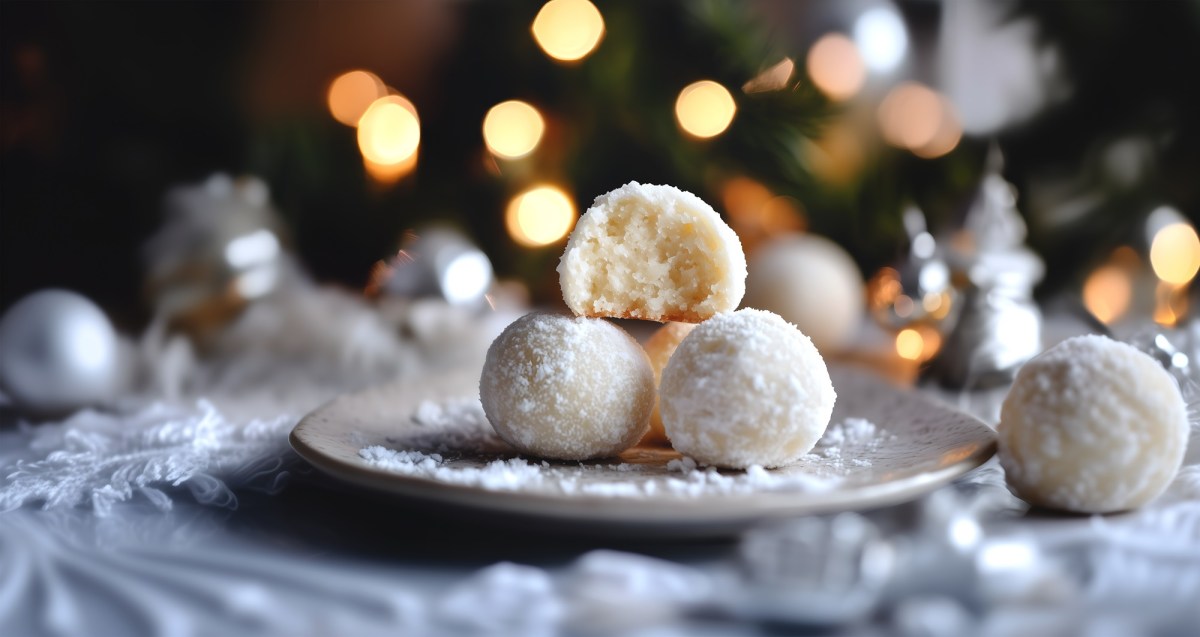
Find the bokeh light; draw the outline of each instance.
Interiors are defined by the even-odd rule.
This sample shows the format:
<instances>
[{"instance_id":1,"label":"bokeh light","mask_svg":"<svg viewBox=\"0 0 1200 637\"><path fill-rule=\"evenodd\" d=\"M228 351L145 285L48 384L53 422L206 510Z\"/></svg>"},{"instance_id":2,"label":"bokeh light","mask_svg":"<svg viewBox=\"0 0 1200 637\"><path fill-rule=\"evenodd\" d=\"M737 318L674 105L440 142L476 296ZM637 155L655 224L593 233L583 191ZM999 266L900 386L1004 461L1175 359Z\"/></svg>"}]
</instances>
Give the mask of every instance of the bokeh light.
<instances>
[{"instance_id":1,"label":"bokeh light","mask_svg":"<svg viewBox=\"0 0 1200 637\"><path fill-rule=\"evenodd\" d=\"M401 95L388 95L373 102L360 119L358 129L358 142L361 153L365 159L376 164L389 165L400 164L411 159L416 153L420 140L420 126L415 107Z\"/></svg>"},{"instance_id":2,"label":"bokeh light","mask_svg":"<svg viewBox=\"0 0 1200 637\"><path fill-rule=\"evenodd\" d=\"M881 6L866 11L856 20L853 29L854 39L867 67L874 71L886 73L898 67L903 60L908 48L908 40L907 31L902 20L892 7Z\"/></svg>"},{"instance_id":3,"label":"bokeh light","mask_svg":"<svg viewBox=\"0 0 1200 637\"><path fill-rule=\"evenodd\" d=\"M803 205L796 198L776 195L762 183L745 176L735 176L725 181L721 188L721 198L731 226L738 235L747 254L752 252L762 243L771 237L785 233L800 232L806 229L807 221Z\"/></svg>"},{"instance_id":4,"label":"bokeh light","mask_svg":"<svg viewBox=\"0 0 1200 637\"><path fill-rule=\"evenodd\" d=\"M537 147L545 130L545 123L540 113L530 104L517 100L509 100L496 105L487 112L483 124L483 134L486 145L493 154L508 159L515 159L527 155Z\"/></svg>"},{"instance_id":5,"label":"bokeh light","mask_svg":"<svg viewBox=\"0 0 1200 637\"><path fill-rule=\"evenodd\" d=\"M819 137L811 140L805 140L800 143L802 158L806 167L818 178L827 183L841 185L850 183L861 171L867 158L866 142L862 137L861 127L852 118L838 118L831 121Z\"/></svg>"},{"instance_id":6,"label":"bokeh light","mask_svg":"<svg viewBox=\"0 0 1200 637\"><path fill-rule=\"evenodd\" d=\"M913 153L919 157L927 159L934 159L946 155L955 149L961 141L963 134L963 129L961 121L952 104L943 96L939 96L941 103L940 117L938 127L934 135L927 143L911 149Z\"/></svg>"},{"instance_id":7,"label":"bokeh light","mask_svg":"<svg viewBox=\"0 0 1200 637\"><path fill-rule=\"evenodd\" d=\"M786 58L767 69L763 71L743 85L743 92L750 94L775 91L785 89L789 84L795 68L795 64L791 58Z\"/></svg>"},{"instance_id":8,"label":"bokeh light","mask_svg":"<svg viewBox=\"0 0 1200 637\"><path fill-rule=\"evenodd\" d=\"M895 339L895 351L900 357L910 361L923 362L931 359L939 350L942 344L942 338L939 332L931 326L923 324L919 324L912 327L905 328L898 332Z\"/></svg>"},{"instance_id":9,"label":"bokeh light","mask_svg":"<svg viewBox=\"0 0 1200 637\"><path fill-rule=\"evenodd\" d=\"M1107 325L1111 324L1123 316L1129 308L1132 297L1132 281L1127 270L1115 265L1105 265L1092 272L1085 281L1082 292L1083 302L1088 312L1101 322Z\"/></svg>"},{"instance_id":10,"label":"bokeh light","mask_svg":"<svg viewBox=\"0 0 1200 637\"><path fill-rule=\"evenodd\" d=\"M493 271L490 261L481 251L466 251L456 256L445 266L441 275L441 287L447 301L453 305L464 305L473 303L483 296L492 281Z\"/></svg>"},{"instance_id":11,"label":"bokeh light","mask_svg":"<svg viewBox=\"0 0 1200 637\"><path fill-rule=\"evenodd\" d=\"M911 328L907 328L900 331L897 335L895 341L896 353L907 360L920 360L924 347L924 340L921 335L916 329Z\"/></svg>"},{"instance_id":12,"label":"bokeh light","mask_svg":"<svg viewBox=\"0 0 1200 637\"><path fill-rule=\"evenodd\" d=\"M387 94L387 89L383 82L374 74L364 70L355 70L341 74L330 84L327 95L327 103L332 116L341 123L350 126L357 126L359 119L374 101Z\"/></svg>"},{"instance_id":13,"label":"bokeh light","mask_svg":"<svg viewBox=\"0 0 1200 637\"><path fill-rule=\"evenodd\" d=\"M540 247L556 243L568 235L576 220L577 214L572 200L561 188L551 185L538 185L519 194L511 200L507 208L505 218L507 230L514 241L521 245L529 247Z\"/></svg>"},{"instance_id":14,"label":"bokeh light","mask_svg":"<svg viewBox=\"0 0 1200 637\"><path fill-rule=\"evenodd\" d=\"M556 60L570 62L584 58L596 48L605 32L604 20L598 9L589 0L552 0L544 5L535 18L531 29L535 40L546 54Z\"/></svg>"},{"instance_id":15,"label":"bokeh light","mask_svg":"<svg viewBox=\"0 0 1200 637\"><path fill-rule=\"evenodd\" d=\"M365 171L372 181L382 185L394 184L415 170L419 153L414 153L408 158L398 163L388 164L374 162L364 157L363 162Z\"/></svg>"},{"instance_id":16,"label":"bokeh light","mask_svg":"<svg viewBox=\"0 0 1200 637\"><path fill-rule=\"evenodd\" d=\"M711 80L702 80L686 86L680 93L675 103L675 114L680 127L689 134L701 138L710 138L720 134L728 128L734 118L737 108L732 95L725 87Z\"/></svg>"},{"instance_id":17,"label":"bokeh light","mask_svg":"<svg viewBox=\"0 0 1200 637\"><path fill-rule=\"evenodd\" d=\"M846 36L836 33L830 33L817 40L809 51L806 60L807 71L815 86L832 100L841 101L855 96L863 87L866 77L866 68L855 44Z\"/></svg>"},{"instance_id":18,"label":"bokeh light","mask_svg":"<svg viewBox=\"0 0 1200 637\"><path fill-rule=\"evenodd\" d=\"M879 127L884 140L896 147L913 150L923 148L933 143L943 123L945 107L945 102L935 91L919 83L907 82L894 87L880 104L878 114Z\"/></svg>"},{"instance_id":19,"label":"bokeh light","mask_svg":"<svg viewBox=\"0 0 1200 637\"><path fill-rule=\"evenodd\" d=\"M1175 285L1185 285L1193 279L1200 268L1200 241L1194 228L1189 223L1172 223L1158 230L1153 239L1150 250L1150 262L1154 272L1162 281Z\"/></svg>"}]
</instances>

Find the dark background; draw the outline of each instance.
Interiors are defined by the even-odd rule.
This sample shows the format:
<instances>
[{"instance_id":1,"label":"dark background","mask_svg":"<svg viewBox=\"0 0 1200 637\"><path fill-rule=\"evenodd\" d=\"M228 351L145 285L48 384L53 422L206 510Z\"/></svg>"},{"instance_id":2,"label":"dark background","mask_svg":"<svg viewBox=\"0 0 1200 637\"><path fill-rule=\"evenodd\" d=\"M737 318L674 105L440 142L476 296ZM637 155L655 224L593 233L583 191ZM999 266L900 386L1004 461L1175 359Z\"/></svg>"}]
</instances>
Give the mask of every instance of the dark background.
<instances>
[{"instance_id":1,"label":"dark background","mask_svg":"<svg viewBox=\"0 0 1200 637\"><path fill-rule=\"evenodd\" d=\"M403 230L433 217L453 220L486 248L501 273L535 279L561 246L528 255L505 240L501 216L510 185L489 177L480 158L479 123L488 106L523 91L578 117L575 151L554 156L548 169L570 176L581 209L595 195L631 179L675 183L712 197L696 176L664 161L656 137L639 137L620 125L620 117L654 117L635 103L675 88L571 72L544 59L527 32L540 3L424 2L386 3L0 2L0 309L33 290L52 286L76 289L92 297L126 327L146 320L140 247L159 224L162 195L173 184L197 181L216 171L265 177L302 260L317 279L361 287L373 263L394 248ZM1099 205L1067 227L1042 228L1038 201L1022 203L1031 220L1031 241L1051 266L1043 295L1077 283L1079 272L1136 233L1146 210L1167 201L1196 221L1200 205L1200 2L1019 3L1012 12L1036 20L1042 40L1058 44L1073 87L1072 97L999 137L1008 157L1006 175L1023 191L1031 179L1057 174L1102 194ZM868 222L849 230L818 193L807 201L811 227L848 245L866 272L896 257L895 217L906 196L925 201L933 219L951 220L967 202L989 140L967 140L947 158L930 162L892 152L849 200ZM341 70L369 67L422 107L422 158L416 177L383 192L365 180L351 130L330 119L323 103L326 84ZM657 68L661 77L683 77L697 69L720 77L722 49L712 46L712 34L689 26L679 3L600 3L610 32L596 59ZM1133 186L1106 190L1099 153L1105 141L1132 134L1155 140L1143 179ZM765 23L779 45L798 54L807 42L797 25L821 3L757 2L745 13ZM935 32L941 5L933 2L901 3L917 52ZM674 131L667 117L646 123L653 130Z\"/></svg>"}]
</instances>

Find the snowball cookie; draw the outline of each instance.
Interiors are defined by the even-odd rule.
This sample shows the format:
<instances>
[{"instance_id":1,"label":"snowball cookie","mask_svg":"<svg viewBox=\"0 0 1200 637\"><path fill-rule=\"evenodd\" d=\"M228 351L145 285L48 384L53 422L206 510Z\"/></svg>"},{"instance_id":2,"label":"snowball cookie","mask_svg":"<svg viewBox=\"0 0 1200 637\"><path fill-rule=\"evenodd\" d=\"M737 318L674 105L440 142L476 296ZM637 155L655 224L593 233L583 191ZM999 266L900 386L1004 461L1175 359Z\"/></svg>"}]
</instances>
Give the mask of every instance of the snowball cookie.
<instances>
[{"instance_id":1,"label":"snowball cookie","mask_svg":"<svg viewBox=\"0 0 1200 637\"><path fill-rule=\"evenodd\" d=\"M681 341L691 332L695 325L691 323L669 322L660 327L644 344L644 348L648 356L654 375L656 388L661 381L662 372L669 360ZM657 399L650 418L650 430L642 440L642 444L662 444L668 441L663 426Z\"/></svg>"},{"instance_id":2,"label":"snowball cookie","mask_svg":"<svg viewBox=\"0 0 1200 637\"><path fill-rule=\"evenodd\" d=\"M1064 341L1022 366L1002 406L999 427L999 456L1010 486L1022 498L1036 505L1085 513L1101 513L1135 508L1155 498L1167 487L1181 465L1189 432L1186 408L1176 381L1151 357L1126 344L1100 336L1081 336Z\"/></svg>"},{"instance_id":3,"label":"snowball cookie","mask_svg":"<svg viewBox=\"0 0 1200 637\"><path fill-rule=\"evenodd\" d=\"M826 353L847 346L858 332L865 307L863 278L852 257L836 243L820 236L792 234L774 238L752 254L748 267L747 290L743 305L775 312L807 334L818 348Z\"/></svg>"},{"instance_id":4,"label":"snowball cookie","mask_svg":"<svg viewBox=\"0 0 1200 637\"><path fill-rule=\"evenodd\" d=\"M487 418L501 438L524 453L567 461L612 456L636 443L646 432L655 400L654 376L646 355L639 344L622 329L604 320L532 313L513 322L494 341L488 351L480 383L480 398Z\"/></svg>"},{"instance_id":5,"label":"snowball cookie","mask_svg":"<svg viewBox=\"0 0 1200 637\"><path fill-rule=\"evenodd\" d=\"M695 195L666 185L645 185L633 182L598 197L573 229L557 270L565 303L576 315L647 319L651 320L697 322L737 307L745 291L746 263L739 238L711 207Z\"/></svg>"},{"instance_id":6,"label":"snowball cookie","mask_svg":"<svg viewBox=\"0 0 1200 637\"><path fill-rule=\"evenodd\" d=\"M674 448L702 463L721 467L746 468L752 465L771 467L788 464L810 450L823 434L829 422L836 397L824 360L806 335L773 313L752 309L719 315L697 326L679 345L663 372L660 393L663 424Z\"/></svg>"}]
</instances>

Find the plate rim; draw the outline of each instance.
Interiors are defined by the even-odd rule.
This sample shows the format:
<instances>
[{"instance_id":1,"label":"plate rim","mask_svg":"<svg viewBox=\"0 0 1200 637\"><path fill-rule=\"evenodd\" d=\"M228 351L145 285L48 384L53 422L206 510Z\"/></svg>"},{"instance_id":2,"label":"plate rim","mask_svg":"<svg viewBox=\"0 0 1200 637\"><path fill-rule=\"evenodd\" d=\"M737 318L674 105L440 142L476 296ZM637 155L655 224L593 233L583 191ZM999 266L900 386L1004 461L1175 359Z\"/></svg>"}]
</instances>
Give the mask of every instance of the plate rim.
<instances>
[{"instance_id":1,"label":"plate rim","mask_svg":"<svg viewBox=\"0 0 1200 637\"><path fill-rule=\"evenodd\" d=\"M961 416L989 438L970 453L942 467L903 478L824 491L764 491L751 494L714 494L703 498L651 499L612 497L595 494L565 494L491 490L476 486L451 484L416 476L409 476L350 461L321 450L309 439L329 412L345 401L366 400L369 395L404 381L397 380L339 396L306 414L289 433L289 443L298 455L321 472L347 483L386 495L448 505L484 513L546 519L562 523L640 527L736 527L763 520L849 510L867 510L902 503L948 483L987 462L997 451L997 438L993 429L975 416L925 394L917 394L920 399ZM877 375L857 368L853 373L871 377L874 382L888 383ZM887 383L899 392L906 390ZM445 374L457 378L461 374Z\"/></svg>"}]
</instances>

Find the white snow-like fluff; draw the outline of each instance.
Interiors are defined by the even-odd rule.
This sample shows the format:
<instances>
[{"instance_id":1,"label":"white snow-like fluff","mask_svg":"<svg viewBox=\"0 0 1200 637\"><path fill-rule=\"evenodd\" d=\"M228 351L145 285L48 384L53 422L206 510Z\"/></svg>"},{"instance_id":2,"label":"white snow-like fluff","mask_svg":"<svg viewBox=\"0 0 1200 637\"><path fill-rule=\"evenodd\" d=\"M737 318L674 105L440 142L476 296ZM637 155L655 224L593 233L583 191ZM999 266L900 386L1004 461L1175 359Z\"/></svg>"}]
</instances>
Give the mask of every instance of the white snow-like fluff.
<instances>
[{"instance_id":1,"label":"white snow-like fluff","mask_svg":"<svg viewBox=\"0 0 1200 637\"><path fill-rule=\"evenodd\" d=\"M747 264L739 238L710 206L694 194L666 185L646 185L632 182L598 197L573 229L557 270L565 303L578 316L633 318L661 321L699 322L721 312L734 311L744 295Z\"/></svg>"}]
</instances>

